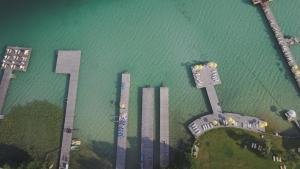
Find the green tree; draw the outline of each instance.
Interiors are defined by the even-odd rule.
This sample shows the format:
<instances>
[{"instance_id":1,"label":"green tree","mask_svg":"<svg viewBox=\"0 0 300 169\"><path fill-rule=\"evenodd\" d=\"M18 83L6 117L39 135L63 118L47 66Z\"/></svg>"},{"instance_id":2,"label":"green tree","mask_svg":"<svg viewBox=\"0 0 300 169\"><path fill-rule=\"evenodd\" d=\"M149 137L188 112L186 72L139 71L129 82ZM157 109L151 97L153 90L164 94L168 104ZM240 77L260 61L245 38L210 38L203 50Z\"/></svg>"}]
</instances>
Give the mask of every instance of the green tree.
<instances>
[{"instance_id":1,"label":"green tree","mask_svg":"<svg viewBox=\"0 0 300 169\"><path fill-rule=\"evenodd\" d=\"M7 164L6 163L3 167L3 169L13 169Z\"/></svg>"},{"instance_id":2,"label":"green tree","mask_svg":"<svg viewBox=\"0 0 300 169\"><path fill-rule=\"evenodd\" d=\"M37 161L32 161L27 165L26 169L41 169L41 163Z\"/></svg>"}]
</instances>

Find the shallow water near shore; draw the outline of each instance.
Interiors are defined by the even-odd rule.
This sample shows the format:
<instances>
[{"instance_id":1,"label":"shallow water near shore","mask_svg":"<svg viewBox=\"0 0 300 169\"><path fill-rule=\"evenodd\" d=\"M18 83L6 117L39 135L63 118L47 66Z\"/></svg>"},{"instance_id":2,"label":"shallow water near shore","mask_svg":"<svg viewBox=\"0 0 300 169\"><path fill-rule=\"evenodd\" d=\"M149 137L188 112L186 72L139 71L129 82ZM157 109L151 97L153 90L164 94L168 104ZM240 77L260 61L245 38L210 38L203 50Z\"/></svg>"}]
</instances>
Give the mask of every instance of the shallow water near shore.
<instances>
[{"instance_id":1,"label":"shallow water near shore","mask_svg":"<svg viewBox=\"0 0 300 169\"><path fill-rule=\"evenodd\" d=\"M129 139L128 168L138 168L138 157L139 145L138 145L140 109L140 88L146 85L157 87L162 83L168 86L170 91L170 132L171 146L175 147L180 138L185 140L191 136L185 127L188 121L195 117L210 111L205 91L195 89L189 65L204 61L217 61L222 84L215 87L224 111L237 112L244 114L258 116L266 119L282 131L292 127L288 122L282 120L280 112L286 109L293 109L300 113L299 95L300 91L296 86L293 78L289 71L277 44L260 9L253 6L247 0L206 1L188 0L168 0L164 1L154 0L111 0L37 1L32 1L23 2L2 0L0 15L1 22L0 43L3 52L6 45L13 45L29 47L33 48L30 64L27 73L17 73L17 78L12 81L4 109L7 113L14 105L27 103L33 100L47 100L63 108L67 77L54 73L55 63L55 50L60 49L77 49L82 50L81 66L76 111L75 125L79 130L75 135L87 143L96 142L114 144L115 128L114 118L116 111L113 101L117 100L119 81L119 73L125 70L130 71L132 79L130 101L129 127L128 132ZM277 0L270 5L285 35L300 36L300 29L299 14L300 1L292 0L287 3L283 0ZM113 146L99 146L100 151L110 157L110 161L114 161L114 151ZM293 46L292 50L300 65L300 46Z\"/></svg>"}]
</instances>

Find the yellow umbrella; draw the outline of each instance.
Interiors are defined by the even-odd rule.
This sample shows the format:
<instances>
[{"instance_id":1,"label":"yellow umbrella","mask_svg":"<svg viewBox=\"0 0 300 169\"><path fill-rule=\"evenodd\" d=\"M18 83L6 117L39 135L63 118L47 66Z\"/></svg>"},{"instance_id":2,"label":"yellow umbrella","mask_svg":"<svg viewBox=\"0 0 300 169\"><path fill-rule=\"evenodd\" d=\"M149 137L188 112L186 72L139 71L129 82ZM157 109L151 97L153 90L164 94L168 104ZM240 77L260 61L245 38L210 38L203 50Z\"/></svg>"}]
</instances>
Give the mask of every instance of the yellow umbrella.
<instances>
[{"instance_id":1,"label":"yellow umbrella","mask_svg":"<svg viewBox=\"0 0 300 169\"><path fill-rule=\"evenodd\" d=\"M296 70L295 73L296 76L300 76L300 70Z\"/></svg>"},{"instance_id":2,"label":"yellow umbrella","mask_svg":"<svg viewBox=\"0 0 300 169\"><path fill-rule=\"evenodd\" d=\"M298 70L298 65L294 65L293 67L292 65L292 70L293 72L297 70Z\"/></svg>"},{"instance_id":3,"label":"yellow umbrella","mask_svg":"<svg viewBox=\"0 0 300 169\"><path fill-rule=\"evenodd\" d=\"M202 70L203 69L203 65L195 65L195 69L198 70Z\"/></svg>"},{"instance_id":4,"label":"yellow umbrella","mask_svg":"<svg viewBox=\"0 0 300 169\"><path fill-rule=\"evenodd\" d=\"M214 126L217 126L219 124L218 121L215 120L212 122Z\"/></svg>"},{"instance_id":5,"label":"yellow umbrella","mask_svg":"<svg viewBox=\"0 0 300 169\"><path fill-rule=\"evenodd\" d=\"M234 124L235 122L235 121L231 116L230 118L229 116L228 121L230 124Z\"/></svg>"},{"instance_id":6,"label":"yellow umbrella","mask_svg":"<svg viewBox=\"0 0 300 169\"><path fill-rule=\"evenodd\" d=\"M126 105L124 104L120 104L120 108L125 109L126 107Z\"/></svg>"},{"instance_id":7,"label":"yellow umbrella","mask_svg":"<svg viewBox=\"0 0 300 169\"><path fill-rule=\"evenodd\" d=\"M260 128L264 128L268 126L268 123L266 122L261 122L260 124Z\"/></svg>"},{"instance_id":8,"label":"yellow umbrella","mask_svg":"<svg viewBox=\"0 0 300 169\"><path fill-rule=\"evenodd\" d=\"M209 66L207 67L213 68L217 68L217 63L213 62L209 62L207 65Z\"/></svg>"}]
</instances>

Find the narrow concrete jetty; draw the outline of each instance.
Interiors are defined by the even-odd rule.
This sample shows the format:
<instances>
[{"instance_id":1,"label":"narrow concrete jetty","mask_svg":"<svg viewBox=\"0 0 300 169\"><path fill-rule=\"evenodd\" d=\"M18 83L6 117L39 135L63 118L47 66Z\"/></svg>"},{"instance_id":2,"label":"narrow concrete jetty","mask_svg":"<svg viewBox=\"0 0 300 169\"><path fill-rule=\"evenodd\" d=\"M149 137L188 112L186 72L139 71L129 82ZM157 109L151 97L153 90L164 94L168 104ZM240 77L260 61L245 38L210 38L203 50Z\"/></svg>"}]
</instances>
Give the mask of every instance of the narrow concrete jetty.
<instances>
[{"instance_id":1,"label":"narrow concrete jetty","mask_svg":"<svg viewBox=\"0 0 300 169\"><path fill-rule=\"evenodd\" d=\"M77 92L77 88L79 75L80 63L81 51L69 51L59 50L58 52L56 68L56 73L66 74L70 74L68 93L65 114L63 132L61 146L59 162L59 169L68 169L69 167L70 154L72 138L72 134L74 125L74 119L76 102Z\"/></svg>"},{"instance_id":2,"label":"narrow concrete jetty","mask_svg":"<svg viewBox=\"0 0 300 169\"><path fill-rule=\"evenodd\" d=\"M293 73L298 86L300 89L300 71L295 58L292 53L290 49L290 45L291 45L287 39L286 40L281 30L279 25L276 20L269 6L269 4L270 0L252 0L253 4L260 4L267 19L274 33L279 45L280 45L281 48L285 58L287 62L291 69L292 73Z\"/></svg>"},{"instance_id":3,"label":"narrow concrete jetty","mask_svg":"<svg viewBox=\"0 0 300 169\"><path fill-rule=\"evenodd\" d=\"M143 88L142 95L142 117L141 142L141 169L153 169L154 164L153 162L154 156L153 158L154 146L154 88Z\"/></svg>"},{"instance_id":4,"label":"narrow concrete jetty","mask_svg":"<svg viewBox=\"0 0 300 169\"><path fill-rule=\"evenodd\" d=\"M1 69L4 69L4 71L1 82L0 87L0 120L4 118L4 114L3 109L5 100L9 87L10 81L14 76L13 72L16 71L26 72L29 62L31 55L31 53L32 49L30 48L17 47L7 46L5 54L3 60L2 59Z\"/></svg>"},{"instance_id":5,"label":"narrow concrete jetty","mask_svg":"<svg viewBox=\"0 0 300 169\"><path fill-rule=\"evenodd\" d=\"M213 113L217 114L222 112L221 106L220 106L218 97L215 90L214 85L218 85L222 83L221 82L217 69L217 64L213 62L209 62L209 63L202 65L203 64L195 65L192 68L192 72L194 77L195 83L197 88L205 88L209 98L213 112Z\"/></svg>"},{"instance_id":6,"label":"narrow concrete jetty","mask_svg":"<svg viewBox=\"0 0 300 169\"><path fill-rule=\"evenodd\" d=\"M206 89L208 96L213 112L214 113L219 114L217 113L222 113L222 109L219 103L219 100L216 92L214 86L207 86Z\"/></svg>"},{"instance_id":7,"label":"narrow concrete jetty","mask_svg":"<svg viewBox=\"0 0 300 169\"><path fill-rule=\"evenodd\" d=\"M3 119L4 119L4 113L2 112L2 108L3 110L5 100L9 86L12 74L12 69L8 68L9 69L5 69L3 75L2 80L0 86L0 120Z\"/></svg>"},{"instance_id":8,"label":"narrow concrete jetty","mask_svg":"<svg viewBox=\"0 0 300 169\"><path fill-rule=\"evenodd\" d=\"M169 89L166 87L161 87L160 90L160 167L163 168L167 167L169 164Z\"/></svg>"},{"instance_id":9,"label":"narrow concrete jetty","mask_svg":"<svg viewBox=\"0 0 300 169\"><path fill-rule=\"evenodd\" d=\"M122 76L121 88L120 105L118 125L117 145L116 164L116 169L125 169L126 165L126 160L127 140L127 135L128 115L129 98L130 92L130 74L128 73L123 73Z\"/></svg>"}]
</instances>

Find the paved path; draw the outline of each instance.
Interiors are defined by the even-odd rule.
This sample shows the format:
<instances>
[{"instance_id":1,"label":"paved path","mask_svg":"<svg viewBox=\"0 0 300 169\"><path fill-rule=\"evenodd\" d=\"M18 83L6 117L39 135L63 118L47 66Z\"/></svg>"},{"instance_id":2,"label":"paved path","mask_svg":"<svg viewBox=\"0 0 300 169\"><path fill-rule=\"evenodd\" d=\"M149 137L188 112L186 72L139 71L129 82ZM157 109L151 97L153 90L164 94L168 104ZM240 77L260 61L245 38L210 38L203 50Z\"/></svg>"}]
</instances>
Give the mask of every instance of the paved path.
<instances>
[{"instance_id":1,"label":"paved path","mask_svg":"<svg viewBox=\"0 0 300 169\"><path fill-rule=\"evenodd\" d=\"M294 122L296 126L299 130L300 132L300 125L298 121L296 120L294 120Z\"/></svg>"},{"instance_id":2,"label":"paved path","mask_svg":"<svg viewBox=\"0 0 300 169\"><path fill-rule=\"evenodd\" d=\"M128 115L129 98L130 92L130 74L128 73L123 73L122 76L121 90L120 103L120 111L118 125L118 129L117 146L116 165L116 169L125 169L126 165L126 159L127 139L127 135Z\"/></svg>"},{"instance_id":3,"label":"paved path","mask_svg":"<svg viewBox=\"0 0 300 169\"><path fill-rule=\"evenodd\" d=\"M69 85L67 100L65 115L63 132L62 139L60 155L59 164L59 169L67 169L69 165L70 153L72 137L72 133L74 125L74 120L76 101L78 80L79 76L80 62L81 51L65 51L60 50L58 53L56 68L56 73L69 74L70 74Z\"/></svg>"},{"instance_id":4,"label":"paved path","mask_svg":"<svg viewBox=\"0 0 300 169\"><path fill-rule=\"evenodd\" d=\"M160 90L160 167L167 167L169 164L169 91L167 87L161 87Z\"/></svg>"},{"instance_id":5,"label":"paved path","mask_svg":"<svg viewBox=\"0 0 300 169\"><path fill-rule=\"evenodd\" d=\"M9 86L12 74L12 69L8 68L6 69L4 69L4 73L3 74L0 86L0 120L3 119L4 119L4 113L2 112L5 100Z\"/></svg>"},{"instance_id":6,"label":"paved path","mask_svg":"<svg viewBox=\"0 0 300 169\"><path fill-rule=\"evenodd\" d=\"M154 138L154 88L143 88L142 99L142 119L141 142L141 169L153 169L154 164L153 166Z\"/></svg>"}]
</instances>

